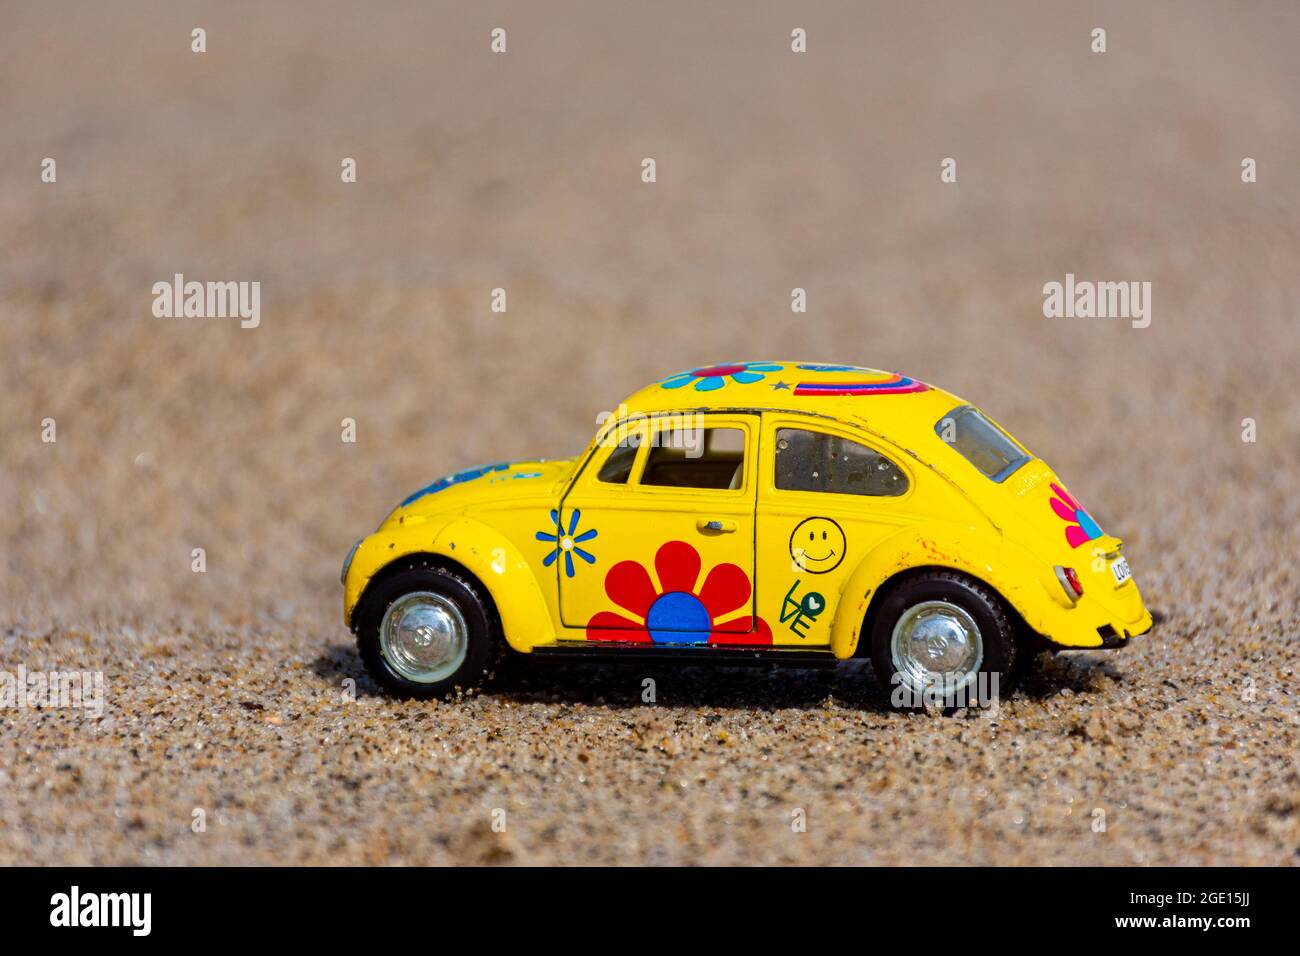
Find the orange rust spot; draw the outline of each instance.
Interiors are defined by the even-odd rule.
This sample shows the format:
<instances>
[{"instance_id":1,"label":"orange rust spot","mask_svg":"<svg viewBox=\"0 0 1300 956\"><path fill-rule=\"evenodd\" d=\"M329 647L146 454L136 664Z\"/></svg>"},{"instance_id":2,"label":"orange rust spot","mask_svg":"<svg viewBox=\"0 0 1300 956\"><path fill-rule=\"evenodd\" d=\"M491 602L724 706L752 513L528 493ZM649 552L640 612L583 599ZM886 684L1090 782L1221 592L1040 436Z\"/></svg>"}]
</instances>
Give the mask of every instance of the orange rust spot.
<instances>
[{"instance_id":1,"label":"orange rust spot","mask_svg":"<svg viewBox=\"0 0 1300 956\"><path fill-rule=\"evenodd\" d=\"M934 541L930 539L921 539L920 543L925 550L934 558L938 560L947 561L951 560L950 556L938 548Z\"/></svg>"}]
</instances>

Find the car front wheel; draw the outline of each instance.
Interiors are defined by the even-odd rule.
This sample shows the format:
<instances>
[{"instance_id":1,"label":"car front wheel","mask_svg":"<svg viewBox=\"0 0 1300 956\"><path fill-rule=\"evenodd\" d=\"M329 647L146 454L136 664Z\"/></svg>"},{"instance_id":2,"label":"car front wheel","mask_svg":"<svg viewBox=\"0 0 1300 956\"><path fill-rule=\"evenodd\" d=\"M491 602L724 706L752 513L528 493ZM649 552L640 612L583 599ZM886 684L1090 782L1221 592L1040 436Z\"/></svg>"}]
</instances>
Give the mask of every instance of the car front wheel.
<instances>
[{"instance_id":1,"label":"car front wheel","mask_svg":"<svg viewBox=\"0 0 1300 956\"><path fill-rule=\"evenodd\" d=\"M942 708L966 706L987 706L1009 691L1017 653L1014 626L1000 597L983 583L954 572L932 570L906 580L887 595L876 617L871 636L872 665L893 707L912 708L933 704Z\"/></svg>"},{"instance_id":2,"label":"car front wheel","mask_svg":"<svg viewBox=\"0 0 1300 956\"><path fill-rule=\"evenodd\" d=\"M492 616L477 584L451 570L434 565L406 569L376 583L360 609L356 634L360 655L368 672L382 687L398 696L425 699L444 697L458 690L468 690L481 686L493 661L497 644Z\"/></svg>"}]
</instances>

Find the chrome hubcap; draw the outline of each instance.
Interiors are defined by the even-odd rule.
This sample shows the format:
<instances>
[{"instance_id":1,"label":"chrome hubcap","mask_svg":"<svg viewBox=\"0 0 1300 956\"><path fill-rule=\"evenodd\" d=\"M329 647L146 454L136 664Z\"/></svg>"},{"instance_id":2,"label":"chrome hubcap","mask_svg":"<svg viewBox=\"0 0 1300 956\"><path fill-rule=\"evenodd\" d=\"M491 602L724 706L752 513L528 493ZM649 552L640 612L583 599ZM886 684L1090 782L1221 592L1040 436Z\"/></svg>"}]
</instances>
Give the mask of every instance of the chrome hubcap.
<instances>
[{"instance_id":1,"label":"chrome hubcap","mask_svg":"<svg viewBox=\"0 0 1300 956\"><path fill-rule=\"evenodd\" d=\"M386 611L380 627L380 647L385 660L402 677L415 683L435 683L449 677L457 671L465 659L468 647L469 630L463 615L454 602L441 595L421 590L401 596Z\"/></svg>"},{"instance_id":2,"label":"chrome hubcap","mask_svg":"<svg viewBox=\"0 0 1300 956\"><path fill-rule=\"evenodd\" d=\"M895 625L891 641L891 656L893 665L903 681L915 691L937 684L950 693L973 683L983 661L983 643L979 628L974 619L965 609L946 601L934 600L919 603L907 609Z\"/></svg>"}]
</instances>

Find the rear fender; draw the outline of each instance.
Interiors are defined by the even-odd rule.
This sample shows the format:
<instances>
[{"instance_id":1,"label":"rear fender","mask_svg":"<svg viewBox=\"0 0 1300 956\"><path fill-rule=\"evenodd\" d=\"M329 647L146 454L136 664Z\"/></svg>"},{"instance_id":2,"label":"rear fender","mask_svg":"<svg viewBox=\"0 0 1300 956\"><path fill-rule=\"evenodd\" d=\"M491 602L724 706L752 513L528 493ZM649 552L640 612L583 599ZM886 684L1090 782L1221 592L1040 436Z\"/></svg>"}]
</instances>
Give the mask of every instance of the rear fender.
<instances>
[{"instance_id":1,"label":"rear fender","mask_svg":"<svg viewBox=\"0 0 1300 956\"><path fill-rule=\"evenodd\" d=\"M899 573L922 567L945 568L967 574L1005 593L996 569L1001 536L995 532L948 525L921 525L907 528L888 538L867 554L847 580L840 594L831 632L830 648L835 657L842 659L853 657L858 649L867 612L878 589Z\"/></svg>"}]
</instances>

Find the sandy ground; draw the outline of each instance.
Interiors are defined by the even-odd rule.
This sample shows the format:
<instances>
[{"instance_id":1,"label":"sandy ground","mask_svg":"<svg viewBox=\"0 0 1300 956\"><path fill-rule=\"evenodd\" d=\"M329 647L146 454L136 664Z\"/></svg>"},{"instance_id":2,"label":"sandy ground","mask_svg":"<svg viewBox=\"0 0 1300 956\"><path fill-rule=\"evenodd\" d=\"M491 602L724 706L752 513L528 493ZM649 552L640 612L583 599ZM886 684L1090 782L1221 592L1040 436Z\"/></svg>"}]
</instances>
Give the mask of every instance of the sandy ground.
<instances>
[{"instance_id":1,"label":"sandy ground","mask_svg":"<svg viewBox=\"0 0 1300 956\"><path fill-rule=\"evenodd\" d=\"M1300 208L1300 8L1287 4L810 5L413 4L57 3L0 6L0 489L0 669L102 671L105 710L0 709L0 863L1295 863L1300 861L1297 533ZM877 704L867 664L829 672L532 668L462 703L399 703L376 693L339 618L338 567L349 545L405 494L440 474L488 460L571 453L588 440L596 415L645 382L710 361L790 355L901 370L984 406L1055 467L1107 528L1125 537L1138 581L1165 625L1120 654L1059 655L993 719L891 715ZM262 324L153 318L151 285L174 275L262 282ZM1153 282L1153 324L1043 318L1042 285L1065 277ZM508 54L489 54L491 27L508 28ZM1108 29L1108 53L1089 53L1091 27ZM808 29L808 54L789 53L793 27ZM957 158L958 183L939 183L940 160ZM190 53L192 27L208 29L208 53ZM808 289L808 314L789 311L794 286ZM658 678L658 703L640 702L643 677ZM489 311L492 288L508 289L508 313ZM658 182L640 183L641 158L656 158ZM358 160L359 182L340 182L342 158ZM40 182L42 158L57 159L57 183ZM1257 159L1259 182L1240 181L1245 156ZM340 441L341 419L356 419L358 442ZM1242 419L1257 421L1258 441L1242 442Z\"/></svg>"}]
</instances>

